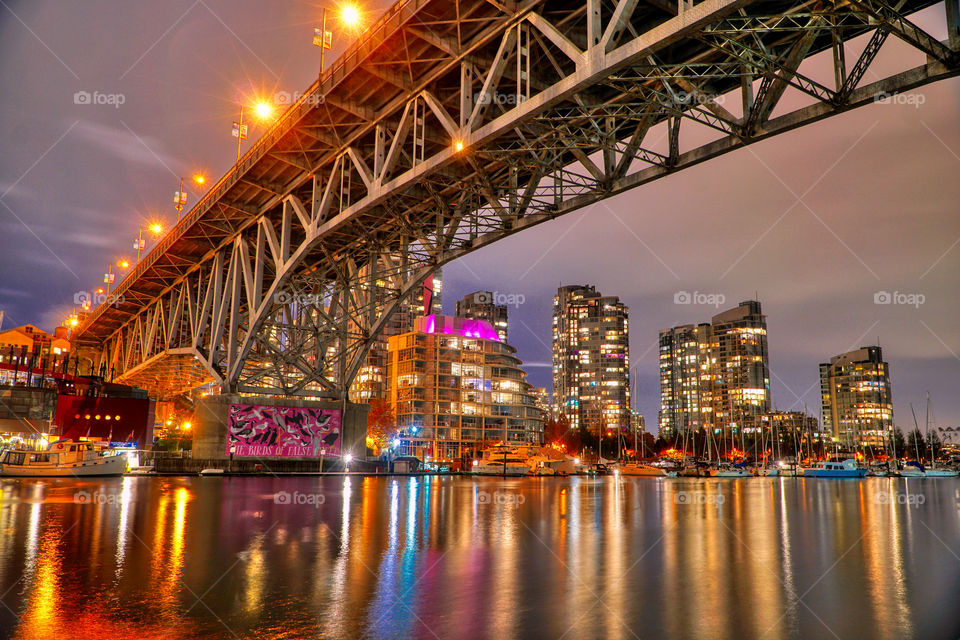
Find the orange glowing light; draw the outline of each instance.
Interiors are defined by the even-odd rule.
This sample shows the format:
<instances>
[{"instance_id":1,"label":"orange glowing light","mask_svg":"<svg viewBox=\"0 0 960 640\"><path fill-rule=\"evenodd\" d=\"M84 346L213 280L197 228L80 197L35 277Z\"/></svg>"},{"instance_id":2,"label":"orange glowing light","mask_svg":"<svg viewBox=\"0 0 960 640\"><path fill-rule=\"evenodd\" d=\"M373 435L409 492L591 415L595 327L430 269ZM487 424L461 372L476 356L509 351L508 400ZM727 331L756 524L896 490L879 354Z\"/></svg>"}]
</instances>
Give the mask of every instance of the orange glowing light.
<instances>
[{"instance_id":1,"label":"orange glowing light","mask_svg":"<svg viewBox=\"0 0 960 640\"><path fill-rule=\"evenodd\" d=\"M345 26L352 27L359 26L361 19L361 13L358 7L352 4L342 5L340 19Z\"/></svg>"}]
</instances>

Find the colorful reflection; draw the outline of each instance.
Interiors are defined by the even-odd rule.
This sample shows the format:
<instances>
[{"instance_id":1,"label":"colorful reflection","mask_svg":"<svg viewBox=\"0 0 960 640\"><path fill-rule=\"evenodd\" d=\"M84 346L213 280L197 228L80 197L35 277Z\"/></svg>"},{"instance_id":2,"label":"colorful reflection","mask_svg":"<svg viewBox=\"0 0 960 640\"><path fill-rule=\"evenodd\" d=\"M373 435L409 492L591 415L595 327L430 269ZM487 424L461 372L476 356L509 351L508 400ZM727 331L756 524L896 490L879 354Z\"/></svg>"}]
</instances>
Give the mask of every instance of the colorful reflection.
<instances>
[{"instance_id":1,"label":"colorful reflection","mask_svg":"<svg viewBox=\"0 0 960 640\"><path fill-rule=\"evenodd\" d=\"M0 607L0 626L17 638L93 637L414 638L665 638L943 637L960 626L958 611L936 603L960 587L960 566L947 547L960 538L957 486L947 483L874 478L859 482L764 478L742 480L625 478L313 477L263 478L128 478L115 481L0 481L0 588L7 613ZM77 502L78 491L97 497Z\"/></svg>"}]
</instances>

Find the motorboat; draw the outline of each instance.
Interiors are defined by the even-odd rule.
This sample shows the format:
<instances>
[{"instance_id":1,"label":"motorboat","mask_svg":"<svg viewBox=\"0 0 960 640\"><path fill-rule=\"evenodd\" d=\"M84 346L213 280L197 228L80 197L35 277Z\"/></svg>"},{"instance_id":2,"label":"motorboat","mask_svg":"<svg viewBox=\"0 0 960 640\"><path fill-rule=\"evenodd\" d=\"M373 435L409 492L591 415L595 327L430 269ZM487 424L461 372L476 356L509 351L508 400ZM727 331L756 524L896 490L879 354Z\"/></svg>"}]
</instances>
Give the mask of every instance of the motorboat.
<instances>
[{"instance_id":1,"label":"motorboat","mask_svg":"<svg viewBox=\"0 0 960 640\"><path fill-rule=\"evenodd\" d=\"M618 466L616 471L621 475L630 476L642 476L663 477L667 477L667 472L664 468L657 466L640 462L631 461L622 463Z\"/></svg>"},{"instance_id":2,"label":"motorboat","mask_svg":"<svg viewBox=\"0 0 960 640\"><path fill-rule=\"evenodd\" d=\"M481 460L475 461L473 468L473 473L478 475L501 476L526 476L530 471L530 465L527 457L518 448L507 445L499 444L483 451Z\"/></svg>"},{"instance_id":3,"label":"motorboat","mask_svg":"<svg viewBox=\"0 0 960 640\"><path fill-rule=\"evenodd\" d=\"M745 467L739 466L733 466L729 467L718 468L712 475L712 477L723 478L740 478L751 477L754 475L750 470Z\"/></svg>"},{"instance_id":4,"label":"motorboat","mask_svg":"<svg viewBox=\"0 0 960 640\"><path fill-rule=\"evenodd\" d=\"M839 478L862 478L866 476L867 470L859 467L855 459L848 459L841 461L822 461L814 467L806 468L803 471L804 477Z\"/></svg>"},{"instance_id":5,"label":"motorboat","mask_svg":"<svg viewBox=\"0 0 960 640\"><path fill-rule=\"evenodd\" d=\"M951 477L958 477L958 471L947 468L925 468L923 465L913 461L908 461L904 469L900 470L900 476L908 478L928 478Z\"/></svg>"},{"instance_id":6,"label":"motorboat","mask_svg":"<svg viewBox=\"0 0 960 640\"><path fill-rule=\"evenodd\" d=\"M127 468L126 451L91 442L78 442L70 440L62 440L50 443L44 451L16 449L6 450L0 460L0 476L15 477L65 477L88 476L109 476L122 475Z\"/></svg>"}]
</instances>

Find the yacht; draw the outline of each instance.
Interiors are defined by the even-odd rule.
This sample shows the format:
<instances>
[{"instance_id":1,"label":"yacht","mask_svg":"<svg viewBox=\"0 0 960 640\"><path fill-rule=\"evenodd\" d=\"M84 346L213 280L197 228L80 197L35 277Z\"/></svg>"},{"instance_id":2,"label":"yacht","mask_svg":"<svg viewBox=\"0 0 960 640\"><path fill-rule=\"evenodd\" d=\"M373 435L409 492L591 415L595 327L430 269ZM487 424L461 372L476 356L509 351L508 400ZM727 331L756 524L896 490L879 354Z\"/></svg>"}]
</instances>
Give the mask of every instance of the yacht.
<instances>
[{"instance_id":1,"label":"yacht","mask_svg":"<svg viewBox=\"0 0 960 640\"><path fill-rule=\"evenodd\" d=\"M500 444L483 451L482 459L474 462L473 473L479 475L504 476L527 476L531 469L526 455L516 447Z\"/></svg>"},{"instance_id":2,"label":"yacht","mask_svg":"<svg viewBox=\"0 0 960 640\"><path fill-rule=\"evenodd\" d=\"M41 451L14 449L5 451L0 459L0 476L15 477L61 477L122 475L127 467L127 459L123 451L91 442L77 442L70 440L61 440L48 445L47 450Z\"/></svg>"},{"instance_id":3,"label":"yacht","mask_svg":"<svg viewBox=\"0 0 960 640\"><path fill-rule=\"evenodd\" d=\"M667 476L667 472L664 468L640 462L629 461L621 463L617 468L619 474L627 476L644 476L663 477Z\"/></svg>"},{"instance_id":4,"label":"yacht","mask_svg":"<svg viewBox=\"0 0 960 640\"><path fill-rule=\"evenodd\" d=\"M904 469L901 470L899 475L902 477L917 477L926 478L949 477L958 477L958 471L947 468L926 468L922 465L913 461L908 461Z\"/></svg>"},{"instance_id":5,"label":"yacht","mask_svg":"<svg viewBox=\"0 0 960 640\"><path fill-rule=\"evenodd\" d=\"M862 478L866 476L867 470L858 467L856 460L852 459L848 459L843 461L823 461L814 467L803 469L803 477L842 478Z\"/></svg>"}]
</instances>

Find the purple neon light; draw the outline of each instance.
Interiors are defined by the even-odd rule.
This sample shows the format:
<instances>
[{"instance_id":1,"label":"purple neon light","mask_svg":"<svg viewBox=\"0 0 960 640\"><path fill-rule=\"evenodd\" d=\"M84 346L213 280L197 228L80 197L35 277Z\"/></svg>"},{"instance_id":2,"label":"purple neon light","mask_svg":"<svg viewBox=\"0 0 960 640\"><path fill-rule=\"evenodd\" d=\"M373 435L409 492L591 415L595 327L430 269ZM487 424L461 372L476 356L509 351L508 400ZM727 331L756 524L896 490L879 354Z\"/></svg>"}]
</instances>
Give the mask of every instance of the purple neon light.
<instances>
[{"instance_id":1,"label":"purple neon light","mask_svg":"<svg viewBox=\"0 0 960 640\"><path fill-rule=\"evenodd\" d=\"M464 337L500 341L499 335L494 327L488 321L469 319L443 315L430 314L422 318L420 329L421 333L435 334L458 335Z\"/></svg>"}]
</instances>

